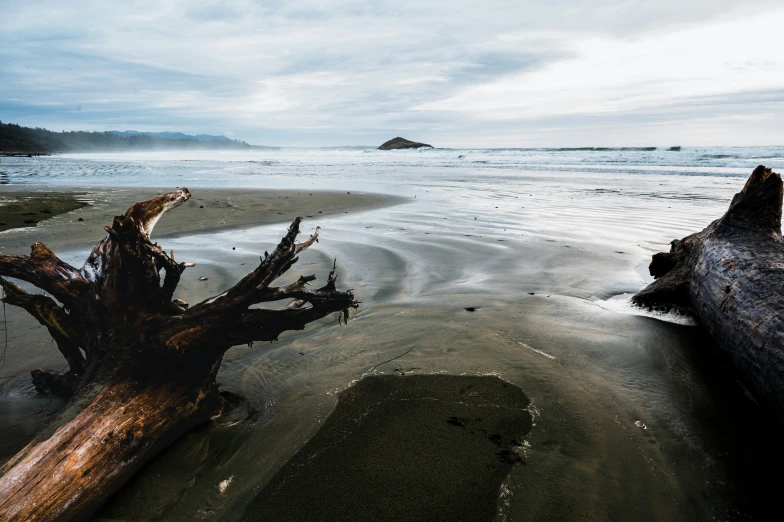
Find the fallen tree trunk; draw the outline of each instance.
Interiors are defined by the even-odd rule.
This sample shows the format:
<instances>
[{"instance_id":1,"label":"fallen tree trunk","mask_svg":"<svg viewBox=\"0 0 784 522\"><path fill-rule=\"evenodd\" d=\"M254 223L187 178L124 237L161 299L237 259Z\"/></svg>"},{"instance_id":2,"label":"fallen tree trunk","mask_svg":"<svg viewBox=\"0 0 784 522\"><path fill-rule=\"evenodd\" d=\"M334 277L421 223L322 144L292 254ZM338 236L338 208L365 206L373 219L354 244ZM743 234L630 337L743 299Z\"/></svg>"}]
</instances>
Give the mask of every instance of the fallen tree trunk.
<instances>
[{"instance_id":1,"label":"fallen tree trunk","mask_svg":"<svg viewBox=\"0 0 784 522\"><path fill-rule=\"evenodd\" d=\"M215 380L224 352L234 345L276 340L282 331L302 329L310 322L337 311L347 319L349 308L358 306L351 292L336 291L334 267L324 288L310 289L314 276L303 276L293 283L276 287L271 284L297 261L297 255L318 240L319 228L309 239L297 244L300 218L296 219L272 254L265 253L259 266L230 289L192 307L172 297L182 274L191 263L180 263L148 239L159 216L190 198L187 188L132 205L124 215L115 218L106 238L96 245L81 270L66 264L40 242L33 245L30 256L0 254L0 275L26 281L45 291L45 295L28 293L9 280L0 277L6 302L24 308L47 328L70 367L64 375L35 369L32 376L38 390L72 397L56 421L0 469L0 520L85 520L160 450L188 431L220 413L223 405ZM284 300L290 301L279 309L249 308L256 304Z\"/></svg>"},{"instance_id":2,"label":"fallen tree trunk","mask_svg":"<svg viewBox=\"0 0 784 522\"><path fill-rule=\"evenodd\" d=\"M760 165L753 172L741 192L737 193L725 215L700 232L672 242L671 251L654 255L649 270L656 280L632 299L636 304L653 308L683 307L693 312L734 366L740 378L760 403L773 411L780 421L784 418L784 242L781 235L782 181L780 175Z\"/></svg>"}]
</instances>

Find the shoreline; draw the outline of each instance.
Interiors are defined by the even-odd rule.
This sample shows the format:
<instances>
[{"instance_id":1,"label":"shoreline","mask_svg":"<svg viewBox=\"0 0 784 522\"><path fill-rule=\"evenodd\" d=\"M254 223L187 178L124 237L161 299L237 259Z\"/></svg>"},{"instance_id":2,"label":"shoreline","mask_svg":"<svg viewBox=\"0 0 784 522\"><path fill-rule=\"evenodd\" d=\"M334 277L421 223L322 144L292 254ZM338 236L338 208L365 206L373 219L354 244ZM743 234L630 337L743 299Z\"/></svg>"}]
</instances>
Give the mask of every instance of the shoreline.
<instances>
[{"instance_id":1,"label":"shoreline","mask_svg":"<svg viewBox=\"0 0 784 522\"><path fill-rule=\"evenodd\" d=\"M226 355L218 377L220 388L241 394L248 402L248 419L228 424L210 423L189 433L156 458L100 511L98 519L166 518L172 522L197 518L240 520L257 494L316 433L336 406L338 393L367 372L405 373L494 374L519 387L531 400L536 426L527 437L531 447L524 466L514 466L505 482L508 518L518 520L567 518L577 512L585 519L684 520L719 518L730 512L764 512L772 487L743 465L761 458L769 447L724 424L724 418L742 419L737 425L762 426L733 380L715 378L712 366L705 370L704 354L711 346L700 330L606 310L593 303L596 297L636 291L644 284L636 267L696 222L709 222L734 180L696 180L684 188L664 177L586 176L562 180L549 174L518 180L499 176L487 191L486 181L451 180L428 171L416 178L406 166L380 193L409 183L407 204L352 216L352 210L316 208L307 191L271 191L270 211L241 204L225 190L216 190L218 204L196 189L193 196L207 201L205 208L182 206L162 219L153 240L198 266L185 272L177 296L192 304L221 292L258 263L259 255L277 242L296 213L322 218L304 222L303 233L324 225L324 241L309 250L289 276L314 273L322 282L337 257L339 286L354 289L362 305L346 327L331 316L304 330L283 335L278 343L233 347ZM62 361L44 330L9 306L9 358L1 385L0 416L5 415L11 428L0 437L5 442L21 433L20 423L38 423L53 406L30 391L28 370L32 367L58 368ZM132 202L134 188L91 189L97 208L86 207L39 224L33 235L20 229L0 234L0 252L27 253L31 241L41 238L68 262L79 266L115 213L104 200ZM315 179L322 187L343 187L339 202L351 204L356 186L374 190L358 176L347 180ZM193 229L205 231L267 216L273 225L160 240ZM18 251L8 250L8 236L20 236ZM95 212L89 222L72 222L86 211ZM668 215L665 223L650 223L650 215ZM58 230L80 244L61 241ZM418 439L421 430L411 429L407 435ZM646 431L634 426L639 419L649 427ZM746 456L734 451L751 447ZM189 221L197 217L205 229Z\"/></svg>"}]
</instances>

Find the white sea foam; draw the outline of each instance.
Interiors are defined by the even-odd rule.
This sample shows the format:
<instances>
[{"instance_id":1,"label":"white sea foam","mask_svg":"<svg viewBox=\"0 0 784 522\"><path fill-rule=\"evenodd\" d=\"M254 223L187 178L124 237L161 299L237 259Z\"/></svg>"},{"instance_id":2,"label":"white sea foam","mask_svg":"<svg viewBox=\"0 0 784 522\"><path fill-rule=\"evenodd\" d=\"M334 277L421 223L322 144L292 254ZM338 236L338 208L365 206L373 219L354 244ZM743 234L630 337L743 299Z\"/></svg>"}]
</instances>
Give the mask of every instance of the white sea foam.
<instances>
[{"instance_id":1,"label":"white sea foam","mask_svg":"<svg viewBox=\"0 0 784 522\"><path fill-rule=\"evenodd\" d=\"M676 309L668 312L663 312L652 310L648 310L636 305L631 300L634 294L620 294L605 300L595 300L594 303L604 309L619 313L653 318L663 321L681 325L694 326L698 324L694 317Z\"/></svg>"},{"instance_id":2,"label":"white sea foam","mask_svg":"<svg viewBox=\"0 0 784 522\"><path fill-rule=\"evenodd\" d=\"M525 343L518 341L518 344L532 351L552 360L553 360L557 359L555 357L547 353L540 350L534 348Z\"/></svg>"}]
</instances>

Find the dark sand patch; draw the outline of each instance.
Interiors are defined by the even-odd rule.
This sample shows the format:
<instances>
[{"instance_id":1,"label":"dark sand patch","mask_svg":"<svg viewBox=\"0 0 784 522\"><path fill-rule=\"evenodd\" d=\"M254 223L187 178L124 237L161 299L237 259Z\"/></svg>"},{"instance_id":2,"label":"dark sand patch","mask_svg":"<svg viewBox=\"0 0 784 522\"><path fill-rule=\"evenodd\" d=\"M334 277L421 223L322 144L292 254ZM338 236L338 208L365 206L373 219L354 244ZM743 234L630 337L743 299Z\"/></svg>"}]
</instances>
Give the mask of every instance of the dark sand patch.
<instances>
[{"instance_id":1,"label":"dark sand patch","mask_svg":"<svg viewBox=\"0 0 784 522\"><path fill-rule=\"evenodd\" d=\"M531 430L532 418L526 408L530 402L519 388L496 377L438 375L390 376L368 377L341 393L338 405L319 431L271 480L247 508L244 520L307 521L321 520L362 521L374 520L407 521L440 520L491 521L497 516L500 487L514 465L524 465L522 437Z\"/></svg>"},{"instance_id":2,"label":"dark sand patch","mask_svg":"<svg viewBox=\"0 0 784 522\"><path fill-rule=\"evenodd\" d=\"M0 232L15 228L33 227L38 223L59 215L84 207L88 204L80 199L83 194L56 192L53 193L7 194L0 196Z\"/></svg>"}]
</instances>

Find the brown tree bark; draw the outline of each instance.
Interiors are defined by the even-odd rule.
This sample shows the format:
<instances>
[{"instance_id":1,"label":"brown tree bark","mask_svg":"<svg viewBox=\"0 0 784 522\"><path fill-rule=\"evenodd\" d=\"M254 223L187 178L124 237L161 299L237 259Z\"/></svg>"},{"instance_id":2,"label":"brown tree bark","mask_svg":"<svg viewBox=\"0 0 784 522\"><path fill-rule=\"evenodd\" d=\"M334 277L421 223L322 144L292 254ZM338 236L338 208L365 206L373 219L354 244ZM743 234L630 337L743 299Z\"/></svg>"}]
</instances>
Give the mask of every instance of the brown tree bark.
<instances>
[{"instance_id":1,"label":"brown tree bark","mask_svg":"<svg viewBox=\"0 0 784 522\"><path fill-rule=\"evenodd\" d=\"M335 267L323 288L311 289L314 276L303 276L291 284L272 287L273 282L297 261L297 255L318 240L319 229L305 241L296 243L301 218L297 218L272 254L265 253L258 267L226 291L191 307L172 299L182 272L193 264L175 262L173 251L169 254L149 239L158 218L191 197L185 188L132 205L124 215L115 218L106 238L97 244L80 270L66 264L42 243L34 244L30 255L0 255L0 285L5 289L5 302L24 308L47 328L70 367L64 375L36 369L31 372L38 391L71 396L67 406L44 432L0 468L0 520L85 520L154 455L183 434L220 413L223 405L215 380L224 352L234 345L276 340L283 331L303 329L308 323L337 311L347 320L349 309L358 307L351 292L339 292L335 286ZM43 290L46 294L29 294L4 276L24 280ZM288 299L288 304L278 309L250 308L254 305Z\"/></svg>"},{"instance_id":2,"label":"brown tree bark","mask_svg":"<svg viewBox=\"0 0 784 522\"><path fill-rule=\"evenodd\" d=\"M741 192L735 195L726 214L700 232L672 242L671 252L655 254L648 270L657 280L632 298L637 304L652 308L684 307L693 312L734 366L740 378L760 403L771 410L780 421L784 420L784 243L781 232L782 195L783 191L781 176L760 165L754 170Z\"/></svg>"}]
</instances>

